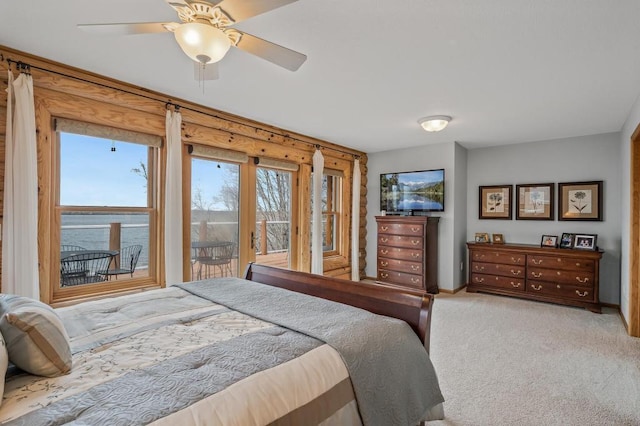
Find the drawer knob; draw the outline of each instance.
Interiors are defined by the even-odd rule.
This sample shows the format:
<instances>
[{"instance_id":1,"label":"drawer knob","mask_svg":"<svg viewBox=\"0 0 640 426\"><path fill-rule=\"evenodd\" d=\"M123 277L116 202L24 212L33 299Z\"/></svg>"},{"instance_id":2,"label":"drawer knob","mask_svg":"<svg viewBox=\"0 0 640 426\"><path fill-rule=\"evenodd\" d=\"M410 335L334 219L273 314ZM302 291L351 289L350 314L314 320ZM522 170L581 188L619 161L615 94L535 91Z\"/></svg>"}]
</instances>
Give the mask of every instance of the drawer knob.
<instances>
[{"instance_id":1,"label":"drawer knob","mask_svg":"<svg viewBox=\"0 0 640 426\"><path fill-rule=\"evenodd\" d=\"M480 254L475 256L477 258L483 259L485 256L484 254Z\"/></svg>"},{"instance_id":2,"label":"drawer knob","mask_svg":"<svg viewBox=\"0 0 640 426\"><path fill-rule=\"evenodd\" d=\"M388 238L384 237L381 237L380 241L384 243L388 242Z\"/></svg>"},{"instance_id":3,"label":"drawer knob","mask_svg":"<svg viewBox=\"0 0 640 426\"><path fill-rule=\"evenodd\" d=\"M581 263L580 262L576 262L576 266L580 267L581 265Z\"/></svg>"},{"instance_id":4,"label":"drawer knob","mask_svg":"<svg viewBox=\"0 0 640 426\"><path fill-rule=\"evenodd\" d=\"M484 278L474 277L474 280L477 282L484 282Z\"/></svg>"},{"instance_id":5,"label":"drawer knob","mask_svg":"<svg viewBox=\"0 0 640 426\"><path fill-rule=\"evenodd\" d=\"M584 279L578 276L576 276L576 280L581 283L585 283L589 282L589 278L587 277L584 278Z\"/></svg>"},{"instance_id":6,"label":"drawer knob","mask_svg":"<svg viewBox=\"0 0 640 426\"><path fill-rule=\"evenodd\" d=\"M511 270L510 272L514 275L520 275L522 271L520 270L514 271L516 270Z\"/></svg>"},{"instance_id":7,"label":"drawer knob","mask_svg":"<svg viewBox=\"0 0 640 426\"><path fill-rule=\"evenodd\" d=\"M585 290L582 294L579 290L576 290L576 294L581 297L586 297L589 293L586 291Z\"/></svg>"},{"instance_id":8,"label":"drawer knob","mask_svg":"<svg viewBox=\"0 0 640 426\"><path fill-rule=\"evenodd\" d=\"M557 287L559 289L561 289L561 285L558 284Z\"/></svg>"},{"instance_id":9,"label":"drawer knob","mask_svg":"<svg viewBox=\"0 0 640 426\"><path fill-rule=\"evenodd\" d=\"M411 242L413 245L417 245L420 244L420 241L418 240L411 240Z\"/></svg>"},{"instance_id":10,"label":"drawer knob","mask_svg":"<svg viewBox=\"0 0 640 426\"><path fill-rule=\"evenodd\" d=\"M381 261L381 266L385 267L388 266L388 262L386 261Z\"/></svg>"},{"instance_id":11,"label":"drawer knob","mask_svg":"<svg viewBox=\"0 0 640 426\"><path fill-rule=\"evenodd\" d=\"M420 227L411 227L411 231L414 232L414 233L419 231L420 229Z\"/></svg>"},{"instance_id":12,"label":"drawer knob","mask_svg":"<svg viewBox=\"0 0 640 426\"><path fill-rule=\"evenodd\" d=\"M557 262L562 262L562 258L557 258Z\"/></svg>"},{"instance_id":13,"label":"drawer knob","mask_svg":"<svg viewBox=\"0 0 640 426\"><path fill-rule=\"evenodd\" d=\"M388 226L381 226L380 228L381 232L382 230L383 232L388 230Z\"/></svg>"},{"instance_id":14,"label":"drawer knob","mask_svg":"<svg viewBox=\"0 0 640 426\"><path fill-rule=\"evenodd\" d=\"M415 258L419 258L421 255L421 253L417 253L413 252L412 251L411 256Z\"/></svg>"},{"instance_id":15,"label":"drawer knob","mask_svg":"<svg viewBox=\"0 0 640 426\"><path fill-rule=\"evenodd\" d=\"M537 286L532 284L531 286L534 290L539 291L542 289L542 285L539 285L536 287Z\"/></svg>"},{"instance_id":16,"label":"drawer knob","mask_svg":"<svg viewBox=\"0 0 640 426\"><path fill-rule=\"evenodd\" d=\"M518 258L511 257L512 262L517 263L519 263L521 260L522 259L518 257Z\"/></svg>"},{"instance_id":17,"label":"drawer knob","mask_svg":"<svg viewBox=\"0 0 640 426\"><path fill-rule=\"evenodd\" d=\"M542 277L543 273L542 272L538 273L532 271L532 276L536 278L538 278Z\"/></svg>"},{"instance_id":18,"label":"drawer knob","mask_svg":"<svg viewBox=\"0 0 640 426\"><path fill-rule=\"evenodd\" d=\"M511 285L515 288L516 288L520 287L520 283L517 283L511 282Z\"/></svg>"},{"instance_id":19,"label":"drawer knob","mask_svg":"<svg viewBox=\"0 0 640 426\"><path fill-rule=\"evenodd\" d=\"M418 271L420 268L420 266L412 265L411 264L411 269L414 271Z\"/></svg>"},{"instance_id":20,"label":"drawer knob","mask_svg":"<svg viewBox=\"0 0 640 426\"><path fill-rule=\"evenodd\" d=\"M543 261L542 259L538 260L537 261L534 257L534 259L532 259L532 262L536 265L540 265Z\"/></svg>"},{"instance_id":21,"label":"drawer knob","mask_svg":"<svg viewBox=\"0 0 640 426\"><path fill-rule=\"evenodd\" d=\"M381 251L380 249L381 253L386 255L386 253L387 255L389 251L386 249L381 249Z\"/></svg>"},{"instance_id":22,"label":"drawer knob","mask_svg":"<svg viewBox=\"0 0 640 426\"><path fill-rule=\"evenodd\" d=\"M383 272L379 275L381 275L381 277L386 279L386 277L387 279L389 275L386 273Z\"/></svg>"},{"instance_id":23,"label":"drawer knob","mask_svg":"<svg viewBox=\"0 0 640 426\"><path fill-rule=\"evenodd\" d=\"M557 271L557 275L560 276L561 274L561 272L559 271Z\"/></svg>"},{"instance_id":24,"label":"drawer knob","mask_svg":"<svg viewBox=\"0 0 640 426\"><path fill-rule=\"evenodd\" d=\"M420 279L416 278L411 278L411 282L415 284L420 282Z\"/></svg>"},{"instance_id":25,"label":"drawer knob","mask_svg":"<svg viewBox=\"0 0 640 426\"><path fill-rule=\"evenodd\" d=\"M477 271L484 271L484 266L481 266L475 265L474 268Z\"/></svg>"}]
</instances>

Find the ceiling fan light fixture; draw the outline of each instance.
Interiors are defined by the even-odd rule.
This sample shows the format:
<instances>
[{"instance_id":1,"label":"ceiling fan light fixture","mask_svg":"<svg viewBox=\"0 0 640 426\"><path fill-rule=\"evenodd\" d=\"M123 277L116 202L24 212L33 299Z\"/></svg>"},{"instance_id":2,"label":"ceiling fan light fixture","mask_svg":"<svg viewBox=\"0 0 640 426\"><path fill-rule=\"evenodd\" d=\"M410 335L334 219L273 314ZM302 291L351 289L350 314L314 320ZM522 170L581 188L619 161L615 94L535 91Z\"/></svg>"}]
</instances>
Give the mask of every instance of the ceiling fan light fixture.
<instances>
[{"instance_id":1,"label":"ceiling fan light fixture","mask_svg":"<svg viewBox=\"0 0 640 426\"><path fill-rule=\"evenodd\" d=\"M180 24L174 31L175 38L181 48L188 57L197 62L204 64L214 63L220 61L226 54L231 46L231 42L228 36L221 30L211 25L196 22Z\"/></svg>"},{"instance_id":2,"label":"ceiling fan light fixture","mask_svg":"<svg viewBox=\"0 0 640 426\"><path fill-rule=\"evenodd\" d=\"M451 120L450 116L439 115L435 116L431 116L422 118L418 120L418 122L426 132L438 132L444 129L448 124Z\"/></svg>"}]
</instances>

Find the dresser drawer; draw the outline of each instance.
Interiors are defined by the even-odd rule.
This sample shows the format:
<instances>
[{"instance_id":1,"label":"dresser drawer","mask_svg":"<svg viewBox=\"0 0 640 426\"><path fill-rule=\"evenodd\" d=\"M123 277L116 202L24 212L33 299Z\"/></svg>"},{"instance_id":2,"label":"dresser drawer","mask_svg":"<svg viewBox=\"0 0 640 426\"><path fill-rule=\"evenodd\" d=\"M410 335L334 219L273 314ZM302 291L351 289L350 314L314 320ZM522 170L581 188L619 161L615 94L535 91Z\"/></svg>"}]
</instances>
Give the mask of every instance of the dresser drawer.
<instances>
[{"instance_id":1,"label":"dresser drawer","mask_svg":"<svg viewBox=\"0 0 640 426\"><path fill-rule=\"evenodd\" d=\"M527 278L530 280L550 282L555 282L585 287L594 287L594 274L591 272L586 272L566 270L556 270L532 267L527 267Z\"/></svg>"},{"instance_id":2,"label":"dresser drawer","mask_svg":"<svg viewBox=\"0 0 640 426\"><path fill-rule=\"evenodd\" d=\"M511 277L517 277L524 278L526 273L525 272L525 266L499 264L479 262L472 262L471 269L472 272L480 273L485 274L492 274Z\"/></svg>"},{"instance_id":3,"label":"dresser drawer","mask_svg":"<svg viewBox=\"0 0 640 426\"><path fill-rule=\"evenodd\" d=\"M548 296L552 296L575 300L579 300L589 302L595 302L595 292L593 288L587 288L579 286L568 285L563 283L555 283L529 280L527 283L526 293L539 294Z\"/></svg>"},{"instance_id":4,"label":"dresser drawer","mask_svg":"<svg viewBox=\"0 0 640 426\"><path fill-rule=\"evenodd\" d=\"M424 285L423 276L400 272L383 269L378 269L378 280L385 282L402 285L413 288L424 289Z\"/></svg>"},{"instance_id":5,"label":"dresser drawer","mask_svg":"<svg viewBox=\"0 0 640 426\"><path fill-rule=\"evenodd\" d=\"M378 235L378 244L382 245L399 247L414 248L423 248L423 238L418 236L409 236L387 235Z\"/></svg>"},{"instance_id":6,"label":"dresser drawer","mask_svg":"<svg viewBox=\"0 0 640 426\"><path fill-rule=\"evenodd\" d=\"M475 250L477 251L472 251L471 258L474 261L493 263L497 263L519 265L526 265L526 257L525 253L484 250Z\"/></svg>"},{"instance_id":7,"label":"dresser drawer","mask_svg":"<svg viewBox=\"0 0 640 426\"><path fill-rule=\"evenodd\" d=\"M534 255L527 255L527 265L533 267L537 267L557 269L578 271L595 272L595 261L590 259L579 259L567 257Z\"/></svg>"},{"instance_id":8,"label":"dresser drawer","mask_svg":"<svg viewBox=\"0 0 640 426\"><path fill-rule=\"evenodd\" d=\"M525 290L524 279L522 278L509 277L489 275L475 273L471 273L471 280L472 284L496 287L517 291L524 292Z\"/></svg>"},{"instance_id":9,"label":"dresser drawer","mask_svg":"<svg viewBox=\"0 0 640 426\"><path fill-rule=\"evenodd\" d=\"M394 223L378 223L378 234L406 235L409 236L424 236L424 224L416 224Z\"/></svg>"},{"instance_id":10,"label":"dresser drawer","mask_svg":"<svg viewBox=\"0 0 640 426\"><path fill-rule=\"evenodd\" d=\"M378 258L378 268L383 269L391 270L401 272L406 272L412 274L423 274L423 267L422 262L413 262L405 260L392 259L388 258Z\"/></svg>"},{"instance_id":11,"label":"dresser drawer","mask_svg":"<svg viewBox=\"0 0 640 426\"><path fill-rule=\"evenodd\" d=\"M382 257L389 258L407 260L421 262L423 259L424 253L421 248L413 248L415 249L393 247L387 246L378 246L378 257Z\"/></svg>"}]
</instances>

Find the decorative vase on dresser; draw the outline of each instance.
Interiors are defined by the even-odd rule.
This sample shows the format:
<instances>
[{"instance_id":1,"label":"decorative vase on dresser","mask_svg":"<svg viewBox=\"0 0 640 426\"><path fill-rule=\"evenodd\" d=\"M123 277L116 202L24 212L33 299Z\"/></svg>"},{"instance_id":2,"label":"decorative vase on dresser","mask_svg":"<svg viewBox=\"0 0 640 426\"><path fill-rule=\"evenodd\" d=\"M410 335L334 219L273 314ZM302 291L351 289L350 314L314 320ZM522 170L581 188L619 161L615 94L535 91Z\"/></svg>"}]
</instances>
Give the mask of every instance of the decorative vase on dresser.
<instances>
[{"instance_id":1,"label":"decorative vase on dresser","mask_svg":"<svg viewBox=\"0 0 640 426\"><path fill-rule=\"evenodd\" d=\"M438 293L437 275L438 249L438 217L416 216L376 216L377 228L377 280L381 282L425 291L434 294Z\"/></svg>"},{"instance_id":2,"label":"decorative vase on dresser","mask_svg":"<svg viewBox=\"0 0 640 426\"><path fill-rule=\"evenodd\" d=\"M468 242L469 258L469 280L467 284L467 291L499 294L586 308L593 312L601 312L599 297L599 262L602 256L603 251L552 248L521 244L497 244Z\"/></svg>"}]
</instances>

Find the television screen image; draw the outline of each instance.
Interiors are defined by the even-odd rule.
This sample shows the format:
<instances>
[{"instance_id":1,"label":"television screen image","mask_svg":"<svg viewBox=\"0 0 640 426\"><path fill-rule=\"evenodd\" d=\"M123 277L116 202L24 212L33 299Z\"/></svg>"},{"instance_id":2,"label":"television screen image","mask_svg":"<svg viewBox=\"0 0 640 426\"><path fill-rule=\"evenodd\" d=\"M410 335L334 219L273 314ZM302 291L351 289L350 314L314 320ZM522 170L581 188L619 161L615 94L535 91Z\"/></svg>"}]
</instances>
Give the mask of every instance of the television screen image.
<instances>
[{"instance_id":1,"label":"television screen image","mask_svg":"<svg viewBox=\"0 0 640 426\"><path fill-rule=\"evenodd\" d=\"M381 174L380 179L381 188L380 197L380 209L390 213L423 212L444 212L444 169L437 169L435 170L430 170Z\"/></svg>"}]
</instances>

